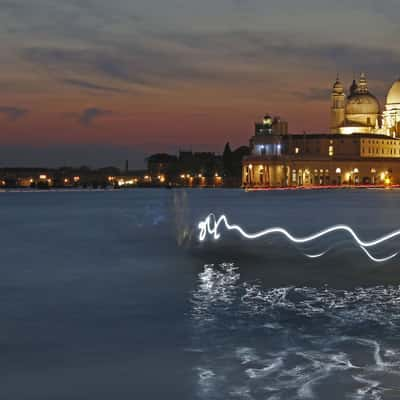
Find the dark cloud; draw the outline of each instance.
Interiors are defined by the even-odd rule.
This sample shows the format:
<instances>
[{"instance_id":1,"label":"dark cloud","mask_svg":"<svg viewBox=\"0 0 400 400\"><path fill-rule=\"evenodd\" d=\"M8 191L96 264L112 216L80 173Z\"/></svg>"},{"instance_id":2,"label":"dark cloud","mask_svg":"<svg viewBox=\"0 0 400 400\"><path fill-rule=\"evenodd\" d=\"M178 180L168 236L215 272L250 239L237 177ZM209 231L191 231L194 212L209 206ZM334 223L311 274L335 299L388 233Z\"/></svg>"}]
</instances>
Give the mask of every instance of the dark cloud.
<instances>
[{"instance_id":1,"label":"dark cloud","mask_svg":"<svg viewBox=\"0 0 400 400\"><path fill-rule=\"evenodd\" d=\"M109 86L107 86L101 85L86 81L77 79L64 79L62 82L66 84L94 91L111 92L119 93L128 92L125 90L120 88Z\"/></svg>"},{"instance_id":2,"label":"dark cloud","mask_svg":"<svg viewBox=\"0 0 400 400\"><path fill-rule=\"evenodd\" d=\"M72 39L85 42L95 42L107 37L115 27L138 25L142 22L142 18L134 13L127 7L118 7L108 1L70 0L68 2L60 0L37 0L33 1L27 0L0 0L0 30L13 35L32 35L29 38L39 35L62 41Z\"/></svg>"},{"instance_id":3,"label":"dark cloud","mask_svg":"<svg viewBox=\"0 0 400 400\"><path fill-rule=\"evenodd\" d=\"M346 43L323 43L307 40L303 37L289 34L255 31L231 31L229 32L203 32L153 33L146 38L153 44L139 43L138 39L131 42L108 43L107 46L82 50L70 48L32 47L23 50L22 54L25 59L41 66L56 74L67 69L76 76L96 74L103 78L117 80L140 87L156 89L175 88L182 84L188 83L192 84L208 82L216 84L243 82L254 82L266 79L265 74L247 72L258 66L261 70L265 65L265 72L273 71L275 75L279 75L283 64L295 72L319 70L347 73L366 71L370 76L389 81L398 75L400 60L400 52L383 47L362 46ZM95 88L95 84L82 85L76 80L72 84ZM291 77L287 75L281 79L289 82ZM278 84L275 79L274 86Z\"/></svg>"},{"instance_id":4,"label":"dark cloud","mask_svg":"<svg viewBox=\"0 0 400 400\"><path fill-rule=\"evenodd\" d=\"M293 95L306 101L318 101L325 100L325 101L329 99L330 93L329 88L311 88L306 92L294 92Z\"/></svg>"},{"instance_id":5,"label":"dark cloud","mask_svg":"<svg viewBox=\"0 0 400 400\"><path fill-rule=\"evenodd\" d=\"M80 114L78 119L81 124L87 126L91 125L94 121L95 120L102 117L107 116L112 114L112 111L93 107L94 108L88 108L82 111L82 113Z\"/></svg>"},{"instance_id":6,"label":"dark cloud","mask_svg":"<svg viewBox=\"0 0 400 400\"><path fill-rule=\"evenodd\" d=\"M116 46L112 49L93 49L81 50L38 47L28 48L22 51L23 58L29 61L40 65L55 74L67 68L76 75L83 74L99 74L104 77L118 80L143 87L157 88L164 87L179 82L206 80L217 80L221 78L216 76L215 71L204 65L200 68L196 61L192 59L184 52L171 52L161 49L152 49L136 44L131 44L127 47Z\"/></svg>"},{"instance_id":7,"label":"dark cloud","mask_svg":"<svg viewBox=\"0 0 400 400\"><path fill-rule=\"evenodd\" d=\"M19 119L24 117L28 112L28 110L23 108L12 106L0 106L0 114L1 114L6 117L9 121L15 121Z\"/></svg>"},{"instance_id":8,"label":"dark cloud","mask_svg":"<svg viewBox=\"0 0 400 400\"><path fill-rule=\"evenodd\" d=\"M388 48L369 46L362 46L350 43L342 43L310 41L304 37L287 33L278 33L263 31L231 31L229 32L215 33L211 32L205 33L178 33L166 35L165 39L182 45L193 50L210 53L231 59L241 60L249 63L264 64L268 63L272 65L290 62L299 67L310 65L314 68L324 68L327 64L335 70L341 69L377 71L399 71L400 55L399 51Z\"/></svg>"}]
</instances>

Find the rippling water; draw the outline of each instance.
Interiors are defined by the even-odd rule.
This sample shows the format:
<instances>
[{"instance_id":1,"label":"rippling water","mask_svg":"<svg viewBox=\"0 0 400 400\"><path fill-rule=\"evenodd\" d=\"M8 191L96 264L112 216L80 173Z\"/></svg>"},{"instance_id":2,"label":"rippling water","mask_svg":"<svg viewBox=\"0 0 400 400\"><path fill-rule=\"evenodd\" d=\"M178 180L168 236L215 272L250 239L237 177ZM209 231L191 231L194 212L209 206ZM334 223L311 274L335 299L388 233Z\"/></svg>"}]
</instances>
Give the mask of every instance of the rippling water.
<instances>
[{"instance_id":1,"label":"rippling water","mask_svg":"<svg viewBox=\"0 0 400 400\"><path fill-rule=\"evenodd\" d=\"M297 236L308 235L333 224L347 223L366 241L400 228L400 191L345 190L337 191L247 193L237 190L133 190L102 192L16 192L0 193L2 261L0 272L0 396L9 399L158 399L162 398L189 399L400 399L400 257L379 265L368 259L347 237L333 236L314 245L313 252L336 243L325 257L313 260L303 257L303 250L278 236L255 242L246 242L232 232L224 234L219 242L198 243L196 223L211 212L228 215L230 220L252 231L280 225ZM400 249L400 240L392 240L382 252Z\"/></svg>"},{"instance_id":2,"label":"rippling water","mask_svg":"<svg viewBox=\"0 0 400 400\"><path fill-rule=\"evenodd\" d=\"M336 399L340 398L369 399L398 398L400 394L398 379L400 372L399 346L400 310L400 286L357 288L353 290L336 290L327 288L289 287L265 289L256 282L246 282L241 280L239 267L232 264L206 265L199 275L198 288L193 292L192 301L193 307L191 315L195 329L194 346L203 356L197 369L199 395L203 398L282 399L313 398Z\"/></svg>"}]
</instances>

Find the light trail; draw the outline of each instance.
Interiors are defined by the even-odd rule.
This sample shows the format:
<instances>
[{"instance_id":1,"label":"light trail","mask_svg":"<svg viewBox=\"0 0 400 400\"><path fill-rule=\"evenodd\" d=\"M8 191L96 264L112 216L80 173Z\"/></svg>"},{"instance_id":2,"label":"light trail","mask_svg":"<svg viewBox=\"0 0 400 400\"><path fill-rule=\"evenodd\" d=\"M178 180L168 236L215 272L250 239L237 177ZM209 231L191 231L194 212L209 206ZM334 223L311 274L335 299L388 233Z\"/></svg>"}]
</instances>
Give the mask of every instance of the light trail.
<instances>
[{"instance_id":1,"label":"light trail","mask_svg":"<svg viewBox=\"0 0 400 400\"><path fill-rule=\"evenodd\" d=\"M375 262L385 262L397 256L398 252L394 253L387 257L381 258L374 257L366 248L376 246L400 235L400 230L394 231L386 235L371 241L362 241L352 228L346 225L335 225L311 235L302 237L296 237L289 233L286 229L279 227L270 228L254 233L247 233L243 228L238 225L229 223L227 217L222 214L217 220L215 215L211 213L204 220L199 222L198 227L199 231L199 241L203 242L209 234L216 240L221 238L220 228L221 224L229 231L237 231L243 237L249 240L253 240L274 234L279 234L283 235L293 243L300 244L311 242L330 233L340 231L347 232L370 259ZM318 258L324 256L330 249L318 254L303 254L310 258Z\"/></svg>"}]
</instances>

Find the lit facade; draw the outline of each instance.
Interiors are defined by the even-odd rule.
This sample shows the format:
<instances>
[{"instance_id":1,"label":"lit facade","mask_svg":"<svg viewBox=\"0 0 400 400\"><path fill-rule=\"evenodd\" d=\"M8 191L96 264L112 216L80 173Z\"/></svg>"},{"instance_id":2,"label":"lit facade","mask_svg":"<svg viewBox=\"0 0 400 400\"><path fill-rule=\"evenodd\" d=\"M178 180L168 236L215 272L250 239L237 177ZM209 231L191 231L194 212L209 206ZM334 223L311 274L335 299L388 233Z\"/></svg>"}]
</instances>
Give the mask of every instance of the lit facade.
<instances>
[{"instance_id":1,"label":"lit facade","mask_svg":"<svg viewBox=\"0 0 400 400\"><path fill-rule=\"evenodd\" d=\"M400 137L400 80L394 82L387 95L386 100L386 104L382 113L380 104L377 98L370 92L365 74L361 74L358 83L354 80L346 95L342 82L341 82L338 76L333 86L331 94L331 112L330 133L353 134L359 133L377 134L381 134L394 137Z\"/></svg>"},{"instance_id":2,"label":"lit facade","mask_svg":"<svg viewBox=\"0 0 400 400\"><path fill-rule=\"evenodd\" d=\"M369 92L366 77L362 74L358 83L353 82L347 97L339 80L335 82L331 96L331 134L289 134L286 122L266 116L261 123L256 123L254 136L250 140L251 155L243 160L242 183L244 187L254 188L273 187L345 185L376 185L400 184L400 81L395 82L389 92L383 113L381 113L378 100Z\"/></svg>"}]
</instances>

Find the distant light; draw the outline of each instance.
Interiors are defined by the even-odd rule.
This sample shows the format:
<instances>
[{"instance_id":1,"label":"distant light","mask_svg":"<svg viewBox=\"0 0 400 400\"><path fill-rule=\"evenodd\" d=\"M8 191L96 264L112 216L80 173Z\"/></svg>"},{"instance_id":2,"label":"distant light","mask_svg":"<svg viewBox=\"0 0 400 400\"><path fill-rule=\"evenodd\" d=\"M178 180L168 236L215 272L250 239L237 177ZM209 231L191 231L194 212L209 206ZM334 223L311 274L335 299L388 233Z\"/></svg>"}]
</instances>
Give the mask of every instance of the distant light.
<instances>
[{"instance_id":1,"label":"distant light","mask_svg":"<svg viewBox=\"0 0 400 400\"><path fill-rule=\"evenodd\" d=\"M74 176L73 181L74 179L75 184L76 183L80 181L80 177L78 176Z\"/></svg>"},{"instance_id":2,"label":"distant light","mask_svg":"<svg viewBox=\"0 0 400 400\"><path fill-rule=\"evenodd\" d=\"M67 179L66 177L64 180L64 183L68 183L69 181L68 177Z\"/></svg>"},{"instance_id":3,"label":"distant light","mask_svg":"<svg viewBox=\"0 0 400 400\"><path fill-rule=\"evenodd\" d=\"M200 174L202 173L198 174L198 178L202 178L202 174Z\"/></svg>"},{"instance_id":4,"label":"distant light","mask_svg":"<svg viewBox=\"0 0 400 400\"><path fill-rule=\"evenodd\" d=\"M372 174L376 173L376 169L375 168L371 168L371 173L374 173Z\"/></svg>"},{"instance_id":5,"label":"distant light","mask_svg":"<svg viewBox=\"0 0 400 400\"><path fill-rule=\"evenodd\" d=\"M251 169L253 168L252 164L249 164L248 168Z\"/></svg>"},{"instance_id":6,"label":"distant light","mask_svg":"<svg viewBox=\"0 0 400 400\"><path fill-rule=\"evenodd\" d=\"M42 180L46 180L47 179L47 175L43 174L38 177Z\"/></svg>"},{"instance_id":7,"label":"distant light","mask_svg":"<svg viewBox=\"0 0 400 400\"><path fill-rule=\"evenodd\" d=\"M186 175L182 174L179 176L183 179L186 177L184 176Z\"/></svg>"},{"instance_id":8,"label":"distant light","mask_svg":"<svg viewBox=\"0 0 400 400\"><path fill-rule=\"evenodd\" d=\"M354 168L353 172L355 173L359 173L359 169L358 168Z\"/></svg>"}]
</instances>

